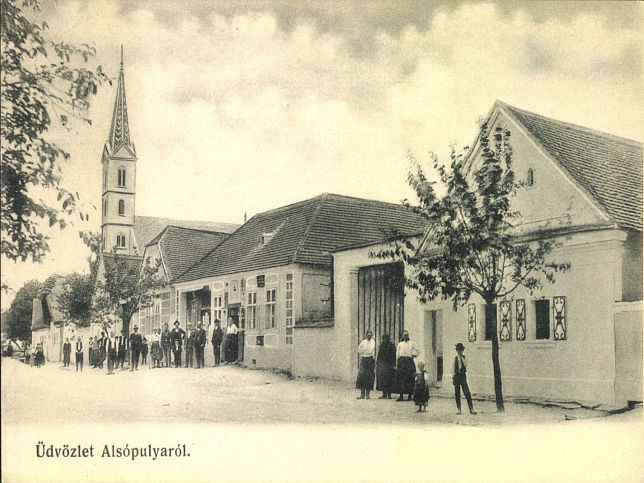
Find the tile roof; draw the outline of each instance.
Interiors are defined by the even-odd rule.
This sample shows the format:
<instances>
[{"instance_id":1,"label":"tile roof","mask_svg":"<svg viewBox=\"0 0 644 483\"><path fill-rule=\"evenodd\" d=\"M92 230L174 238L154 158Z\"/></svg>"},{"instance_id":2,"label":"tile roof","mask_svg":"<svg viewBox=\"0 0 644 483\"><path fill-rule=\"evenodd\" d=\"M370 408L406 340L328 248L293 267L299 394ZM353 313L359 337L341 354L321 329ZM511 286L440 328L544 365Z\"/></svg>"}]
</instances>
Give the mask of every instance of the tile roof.
<instances>
[{"instance_id":1,"label":"tile roof","mask_svg":"<svg viewBox=\"0 0 644 483\"><path fill-rule=\"evenodd\" d=\"M401 205L330 194L323 194L314 198L257 214L217 247L177 279L177 282L191 281L209 277L286 265L293 263L312 264L329 266L331 262L329 253L345 246L374 243L384 240L387 231L395 227L401 234L412 235L421 233L427 228L424 220ZM272 234L272 238L262 244L263 234Z\"/></svg>"},{"instance_id":2,"label":"tile roof","mask_svg":"<svg viewBox=\"0 0 644 483\"><path fill-rule=\"evenodd\" d=\"M562 167L571 175L572 179L588 192L613 221L617 223L620 227L642 231L643 183L643 147L642 143L575 125L555 120L510 106L498 101L498 105L527 130L537 143Z\"/></svg>"},{"instance_id":3,"label":"tile roof","mask_svg":"<svg viewBox=\"0 0 644 483\"><path fill-rule=\"evenodd\" d=\"M140 269L143 258L142 256L125 254L103 252L102 256L107 269L107 265L115 263L118 260L124 260L128 271L139 271Z\"/></svg>"},{"instance_id":4,"label":"tile roof","mask_svg":"<svg viewBox=\"0 0 644 483\"><path fill-rule=\"evenodd\" d=\"M142 254L144 249L152 240L156 238L165 227L172 225L177 227L198 229L226 233L231 233L237 229L240 225L228 223L224 223L201 221L180 220L165 218L142 216L135 216L135 220L134 231L138 249Z\"/></svg>"},{"instance_id":5,"label":"tile roof","mask_svg":"<svg viewBox=\"0 0 644 483\"><path fill-rule=\"evenodd\" d=\"M213 231L201 230L170 225L165 228L155 239L147 245L158 244L160 249L167 272L168 280L172 281L201 259L209 252L230 236L230 234Z\"/></svg>"}]
</instances>

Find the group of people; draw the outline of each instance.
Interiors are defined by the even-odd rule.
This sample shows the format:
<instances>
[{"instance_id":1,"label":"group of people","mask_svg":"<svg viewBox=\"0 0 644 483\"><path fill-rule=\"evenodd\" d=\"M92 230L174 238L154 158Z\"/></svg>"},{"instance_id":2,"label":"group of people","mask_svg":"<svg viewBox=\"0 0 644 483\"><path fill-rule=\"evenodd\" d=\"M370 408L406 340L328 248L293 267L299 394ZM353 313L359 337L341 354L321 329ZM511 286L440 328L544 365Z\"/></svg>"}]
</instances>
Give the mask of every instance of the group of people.
<instances>
[{"instance_id":1,"label":"group of people","mask_svg":"<svg viewBox=\"0 0 644 483\"><path fill-rule=\"evenodd\" d=\"M370 399L370 393L373 389L375 380L377 375L377 390L382 392L380 399L392 399L392 393L399 393L398 401L404 401L407 394L407 401L414 400L419 412L425 412L429 399L429 377L423 361L415 361L419 354L418 345L410 339L408 330L403 331L402 340L395 347L388 334L383 334L376 361L376 347L372 331L368 329L364 338L358 346L359 364L359 370L355 387L361 391L357 399ZM454 361L453 372L453 383L455 390L455 397L457 408L457 414L461 414L461 388L466 398L470 413L475 414L466 376L467 364L464 352L465 346L459 342L455 347L457 354Z\"/></svg>"},{"instance_id":2,"label":"group of people","mask_svg":"<svg viewBox=\"0 0 644 483\"><path fill-rule=\"evenodd\" d=\"M114 331L101 333L100 337L90 337L88 343L88 356L90 367L102 369L106 363L108 374L113 374L115 369L124 369L129 349L130 355L130 371L138 371L139 361L143 365L147 364L148 353L150 353L152 368L169 367L182 368L183 350L185 344L185 367L204 368L205 364L204 352L207 341L207 334L202 323L198 323L197 329L187 332L180 327L180 323L177 319L172 330L165 324L163 331L157 327L147 339L138 332L138 326L133 326L133 333L128 336L126 330L122 331L120 336L115 336ZM221 363L221 347L224 342L224 363L232 363L238 359L238 329L231 316L224 332L216 319L211 340L213 347L214 365L218 367ZM83 370L84 360L84 350L83 341L79 338L75 342L73 347L68 337L62 347L63 355L63 367L70 367L72 350L75 351L76 372ZM44 363L44 352L42 358Z\"/></svg>"}]
</instances>

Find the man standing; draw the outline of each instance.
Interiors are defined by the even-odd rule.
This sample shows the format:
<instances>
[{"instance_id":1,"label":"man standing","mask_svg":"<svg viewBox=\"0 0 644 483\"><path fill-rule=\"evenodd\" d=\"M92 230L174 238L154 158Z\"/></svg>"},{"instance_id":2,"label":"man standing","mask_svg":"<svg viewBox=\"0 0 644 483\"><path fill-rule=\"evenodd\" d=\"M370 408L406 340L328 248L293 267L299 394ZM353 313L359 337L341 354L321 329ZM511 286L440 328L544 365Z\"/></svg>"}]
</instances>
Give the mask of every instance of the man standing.
<instances>
[{"instance_id":1,"label":"man standing","mask_svg":"<svg viewBox=\"0 0 644 483\"><path fill-rule=\"evenodd\" d=\"M163 331L160 338L161 343L161 347L163 352L163 357L165 360L165 367L170 367L170 353L172 345L171 334L168 328L168 324L165 322Z\"/></svg>"},{"instance_id":2,"label":"man standing","mask_svg":"<svg viewBox=\"0 0 644 483\"><path fill-rule=\"evenodd\" d=\"M220 364L221 352L221 344L223 340L223 332L220 326L220 321L217 319L215 319L215 328L214 328L211 341L213 346L214 359L215 361L214 366L218 366Z\"/></svg>"},{"instance_id":3,"label":"man standing","mask_svg":"<svg viewBox=\"0 0 644 483\"><path fill-rule=\"evenodd\" d=\"M174 327L171 333L171 342L173 353L175 368L181 367L182 346L183 340L185 337L185 331L179 327L180 323L177 319L174 323Z\"/></svg>"},{"instance_id":4,"label":"man standing","mask_svg":"<svg viewBox=\"0 0 644 483\"><path fill-rule=\"evenodd\" d=\"M118 357L116 365L116 368L121 368L121 370L124 370L124 364L127 352L128 339L126 330L124 328L121 332L121 335L116 338L117 344Z\"/></svg>"},{"instance_id":5,"label":"man standing","mask_svg":"<svg viewBox=\"0 0 644 483\"><path fill-rule=\"evenodd\" d=\"M63 366L67 368L70 364L71 348L71 344L68 337L67 339L66 337L66 341L63 345Z\"/></svg>"},{"instance_id":6,"label":"man standing","mask_svg":"<svg viewBox=\"0 0 644 483\"><path fill-rule=\"evenodd\" d=\"M236 361L238 356L238 330L233 318L228 316L228 320L226 332L225 355L225 359L227 363L231 363Z\"/></svg>"},{"instance_id":7,"label":"man standing","mask_svg":"<svg viewBox=\"0 0 644 483\"><path fill-rule=\"evenodd\" d=\"M207 340L207 336L205 331L201 322L199 322L195 338L195 350L196 356L197 368L204 368L204 351Z\"/></svg>"},{"instance_id":8,"label":"man standing","mask_svg":"<svg viewBox=\"0 0 644 483\"><path fill-rule=\"evenodd\" d=\"M131 363L132 365L130 371L138 370L139 356L141 348L142 342L142 336L138 332L138 326L134 324L133 332L130 337L130 345L132 362Z\"/></svg>"},{"instance_id":9,"label":"man standing","mask_svg":"<svg viewBox=\"0 0 644 483\"><path fill-rule=\"evenodd\" d=\"M103 368L103 364L106 358L106 343L107 337L104 331L102 331L101 336L98 340L98 345L100 350L99 354L98 363L98 367L102 369Z\"/></svg>"},{"instance_id":10,"label":"man standing","mask_svg":"<svg viewBox=\"0 0 644 483\"><path fill-rule=\"evenodd\" d=\"M81 339L79 335L75 346L75 358L76 372L78 372L80 365L80 370L82 373L83 367L84 358L83 349L83 344Z\"/></svg>"},{"instance_id":11,"label":"man standing","mask_svg":"<svg viewBox=\"0 0 644 483\"><path fill-rule=\"evenodd\" d=\"M399 397L396 401L404 401L404 394L408 394L408 401L412 401L412 397L416 370L414 360L419 354L419 349L415 342L410 339L408 330L403 330L403 340L399 342L396 350L397 362L397 377L399 388Z\"/></svg>"},{"instance_id":12,"label":"man standing","mask_svg":"<svg viewBox=\"0 0 644 483\"><path fill-rule=\"evenodd\" d=\"M114 370L115 361L117 360L117 344L115 336L113 331L111 331L109 337L104 338L104 350L107 356L107 370L108 375L112 375Z\"/></svg>"},{"instance_id":13,"label":"man standing","mask_svg":"<svg viewBox=\"0 0 644 483\"><path fill-rule=\"evenodd\" d=\"M470 391L468 385L466 376L467 366L467 362L463 352L465 348L463 344L459 342L455 347L457 354L454 361L453 374L453 383L455 390L455 397L457 408L457 414L461 414L461 398L460 393L461 387L466 398L470 414L477 414L474 410Z\"/></svg>"},{"instance_id":14,"label":"man standing","mask_svg":"<svg viewBox=\"0 0 644 483\"><path fill-rule=\"evenodd\" d=\"M186 363L185 367L193 367L193 357L195 341L196 334L196 330L189 330L189 334L186 340Z\"/></svg>"}]
</instances>

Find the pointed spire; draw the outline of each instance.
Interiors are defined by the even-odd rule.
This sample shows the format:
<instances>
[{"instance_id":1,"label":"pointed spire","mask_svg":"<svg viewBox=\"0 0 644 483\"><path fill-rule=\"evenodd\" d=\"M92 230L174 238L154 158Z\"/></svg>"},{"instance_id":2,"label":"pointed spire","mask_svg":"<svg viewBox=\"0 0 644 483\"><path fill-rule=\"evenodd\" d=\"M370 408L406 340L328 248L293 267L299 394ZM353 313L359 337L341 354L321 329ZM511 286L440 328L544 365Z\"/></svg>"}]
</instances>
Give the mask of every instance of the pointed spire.
<instances>
[{"instance_id":1,"label":"pointed spire","mask_svg":"<svg viewBox=\"0 0 644 483\"><path fill-rule=\"evenodd\" d=\"M125 92L123 62L123 45L121 45L121 61L114 107L109 139L110 147L113 152L123 143L131 148L131 143L129 129L129 125Z\"/></svg>"}]
</instances>

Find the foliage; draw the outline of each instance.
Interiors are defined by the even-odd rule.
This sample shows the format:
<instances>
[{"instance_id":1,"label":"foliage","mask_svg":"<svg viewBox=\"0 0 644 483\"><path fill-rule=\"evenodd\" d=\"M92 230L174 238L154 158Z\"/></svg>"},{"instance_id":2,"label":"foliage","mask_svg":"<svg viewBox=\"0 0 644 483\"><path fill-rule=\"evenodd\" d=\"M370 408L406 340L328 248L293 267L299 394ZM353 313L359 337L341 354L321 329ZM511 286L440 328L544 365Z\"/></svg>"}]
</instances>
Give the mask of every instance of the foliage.
<instances>
[{"instance_id":1,"label":"foliage","mask_svg":"<svg viewBox=\"0 0 644 483\"><path fill-rule=\"evenodd\" d=\"M124 329L128 331L131 318L140 308L150 305L154 292L166 287L167 282L160 274L159 269L161 265L160 260L153 264L149 258L145 259L142 264L134 263L126 257L113 254L105 254L103 264L105 270L101 281L97 281L93 312L95 319L102 321L104 325L109 325L111 316L116 315L122 319Z\"/></svg>"},{"instance_id":2,"label":"foliage","mask_svg":"<svg viewBox=\"0 0 644 483\"><path fill-rule=\"evenodd\" d=\"M57 297L56 302L60 311L64 316L66 320L72 319L79 325L83 327L89 326L91 317L91 312L94 289L94 278L90 275L86 275L75 273L66 276L62 282L63 292Z\"/></svg>"},{"instance_id":3,"label":"foliage","mask_svg":"<svg viewBox=\"0 0 644 483\"><path fill-rule=\"evenodd\" d=\"M95 54L95 48L85 44L77 46L51 40L45 36L48 27L46 22L34 23L28 17L37 16L40 9L38 0L1 0L0 24L2 52L0 66L2 108L0 118L2 164L0 169L1 185L1 212L0 225L2 237L0 252L10 260L41 260L49 249L47 239L39 220L47 220L50 227L56 225L64 229L70 216L76 212L84 221L89 217L78 209L78 193L73 193L61 186L61 162L70 159L69 153L48 139L47 132L54 126L60 126L70 132L73 118L91 124L87 114L91 97L106 77L100 66L94 72L84 67ZM53 203L33 197L38 190L54 194L57 200Z\"/></svg>"},{"instance_id":4,"label":"foliage","mask_svg":"<svg viewBox=\"0 0 644 483\"><path fill-rule=\"evenodd\" d=\"M521 222L521 214L511 209L511 199L524 184L516 180L512 165L511 132L497 126L492 132L487 124L482 124L478 140L480 153L478 157L471 156L467 147L459 154L452 146L449 169L441 165L437 156L433 155L433 165L440 178L440 185L428 179L417 161L410 155L414 167L408 177L409 184L416 192L419 202L417 206L405 204L428 221L430 229L419 250L409 239L401 238L376 256L402 258L410 268L411 275L406 278L407 285L417 290L422 302L439 298L452 301L455 308L466 303L473 294L478 294L486 303L486 317L492 317L491 308L495 301L507 297L521 286L532 292L541 288L544 280L553 283L555 273L569 269L569 264L548 261L547 257L560 242L553 238L520 239L516 229ZM498 357L498 335L493 331L492 352L497 410L503 411L501 375ZM440 197L437 191L439 187L446 193Z\"/></svg>"},{"instance_id":5,"label":"foliage","mask_svg":"<svg viewBox=\"0 0 644 483\"><path fill-rule=\"evenodd\" d=\"M84 243L90 250L90 254L87 258L92 283L95 283L99 264L99 256L101 248L101 236L100 232L80 231L79 234Z\"/></svg>"},{"instance_id":6,"label":"foliage","mask_svg":"<svg viewBox=\"0 0 644 483\"><path fill-rule=\"evenodd\" d=\"M33 299L37 297L42 286L38 281L33 280L24 284L17 292L9 308L5 314L6 318L7 336L12 339L19 339L27 341L31 341L31 328L33 305Z\"/></svg>"}]
</instances>

